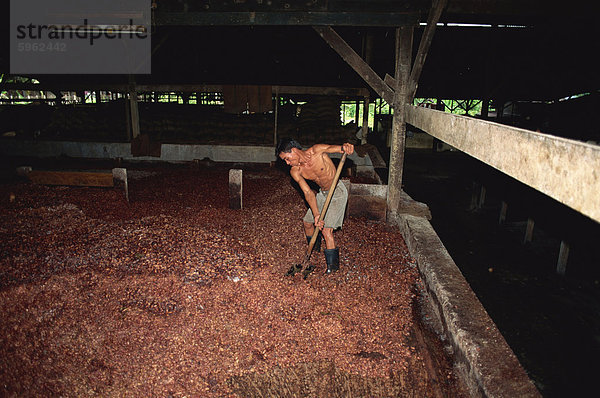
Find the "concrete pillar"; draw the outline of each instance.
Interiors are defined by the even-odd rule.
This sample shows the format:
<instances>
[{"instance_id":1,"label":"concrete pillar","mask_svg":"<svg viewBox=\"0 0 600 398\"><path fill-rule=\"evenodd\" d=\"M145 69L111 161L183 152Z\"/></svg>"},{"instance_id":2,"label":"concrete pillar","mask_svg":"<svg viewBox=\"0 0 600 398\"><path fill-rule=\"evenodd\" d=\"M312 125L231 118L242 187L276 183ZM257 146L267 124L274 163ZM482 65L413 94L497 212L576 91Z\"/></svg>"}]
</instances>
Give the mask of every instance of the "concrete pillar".
<instances>
[{"instance_id":1,"label":"concrete pillar","mask_svg":"<svg viewBox=\"0 0 600 398\"><path fill-rule=\"evenodd\" d=\"M234 209L242 209L242 170L238 169L229 169L229 208Z\"/></svg>"},{"instance_id":2,"label":"concrete pillar","mask_svg":"<svg viewBox=\"0 0 600 398\"><path fill-rule=\"evenodd\" d=\"M114 180L116 186L122 184L127 202L129 202L128 180L127 176L127 172L126 168L113 168L112 171L113 180Z\"/></svg>"}]
</instances>

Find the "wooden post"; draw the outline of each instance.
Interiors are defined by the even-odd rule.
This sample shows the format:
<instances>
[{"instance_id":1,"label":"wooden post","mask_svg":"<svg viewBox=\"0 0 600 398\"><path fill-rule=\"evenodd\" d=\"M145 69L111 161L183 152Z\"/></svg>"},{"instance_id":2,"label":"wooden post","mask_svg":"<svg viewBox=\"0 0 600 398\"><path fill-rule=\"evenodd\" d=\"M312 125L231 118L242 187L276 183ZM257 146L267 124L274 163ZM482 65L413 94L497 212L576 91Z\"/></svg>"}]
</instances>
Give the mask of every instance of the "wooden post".
<instances>
[{"instance_id":1,"label":"wooden post","mask_svg":"<svg viewBox=\"0 0 600 398\"><path fill-rule=\"evenodd\" d=\"M428 51L431 44L437 23L448 0L437 0L432 3L426 27L420 42L414 65L412 65L412 58L413 26L404 26L396 29L396 54L395 77L396 86L394 92L394 110L392 126L392 143L390 151L388 186L388 213L394 218L399 208L402 180L405 145L406 123L406 108L413 100Z\"/></svg>"},{"instance_id":2,"label":"wooden post","mask_svg":"<svg viewBox=\"0 0 600 398\"><path fill-rule=\"evenodd\" d=\"M499 225L502 225L506 221L507 207L508 206L506 201L502 201L501 204L500 214L499 217L499 222L498 220Z\"/></svg>"},{"instance_id":3,"label":"wooden post","mask_svg":"<svg viewBox=\"0 0 600 398\"><path fill-rule=\"evenodd\" d=\"M480 190L480 185L478 182L474 181L472 183L472 192L471 201L469 209L473 210L477 209L479 196Z\"/></svg>"},{"instance_id":4,"label":"wooden post","mask_svg":"<svg viewBox=\"0 0 600 398\"><path fill-rule=\"evenodd\" d=\"M132 141L132 135L131 114L131 108L129 100L125 100L125 117L126 127L125 125L126 131L126 137L128 141Z\"/></svg>"},{"instance_id":5,"label":"wooden post","mask_svg":"<svg viewBox=\"0 0 600 398\"><path fill-rule=\"evenodd\" d=\"M534 227L534 220L530 217L529 216L527 223L526 229L524 237L523 244L531 243Z\"/></svg>"},{"instance_id":6,"label":"wooden post","mask_svg":"<svg viewBox=\"0 0 600 398\"><path fill-rule=\"evenodd\" d=\"M128 93L130 109L131 129L133 139L137 138L140 134L139 114L138 107L138 100L137 91L135 86L135 82L133 76L129 75L129 84Z\"/></svg>"},{"instance_id":7,"label":"wooden post","mask_svg":"<svg viewBox=\"0 0 600 398\"><path fill-rule=\"evenodd\" d=\"M496 101L496 119L499 123L501 121L503 117L504 105L504 100L498 99Z\"/></svg>"},{"instance_id":8,"label":"wooden post","mask_svg":"<svg viewBox=\"0 0 600 398\"><path fill-rule=\"evenodd\" d=\"M490 102L488 98L484 98L482 102L481 114L482 118L487 119L489 116L489 104Z\"/></svg>"},{"instance_id":9,"label":"wooden post","mask_svg":"<svg viewBox=\"0 0 600 398\"><path fill-rule=\"evenodd\" d=\"M388 205L388 220L394 219L399 207L402 185L402 180L405 145L406 121L406 115L405 106L408 101L409 89L408 85L410 76L412 55L413 27L401 27L396 29L396 50L395 81L396 83L394 99L394 110L392 122L392 138L390 152L387 207Z\"/></svg>"},{"instance_id":10,"label":"wooden post","mask_svg":"<svg viewBox=\"0 0 600 398\"><path fill-rule=\"evenodd\" d=\"M242 170L238 169L229 169L229 208L234 209L242 209Z\"/></svg>"},{"instance_id":11,"label":"wooden post","mask_svg":"<svg viewBox=\"0 0 600 398\"><path fill-rule=\"evenodd\" d=\"M486 192L486 188L482 183L479 196L477 204L477 208L480 209L482 208L485 202Z\"/></svg>"},{"instance_id":12,"label":"wooden post","mask_svg":"<svg viewBox=\"0 0 600 398\"><path fill-rule=\"evenodd\" d=\"M363 114L362 131L361 144L366 144L369 131L368 120L369 122L369 101L370 99L367 95L364 99Z\"/></svg>"},{"instance_id":13,"label":"wooden post","mask_svg":"<svg viewBox=\"0 0 600 398\"><path fill-rule=\"evenodd\" d=\"M130 110L131 120L132 136L134 139L140 135L139 113L138 108L138 104L137 93L134 88L129 92L129 96Z\"/></svg>"},{"instance_id":14,"label":"wooden post","mask_svg":"<svg viewBox=\"0 0 600 398\"><path fill-rule=\"evenodd\" d=\"M278 121L278 117L279 97L278 90L276 87L275 97L274 118L274 134L273 138L274 146L275 148L277 145L277 137Z\"/></svg>"},{"instance_id":15,"label":"wooden post","mask_svg":"<svg viewBox=\"0 0 600 398\"><path fill-rule=\"evenodd\" d=\"M560 246L559 254L558 258L557 267L557 273L560 275L565 275L567 262L570 248L570 246L566 241L562 240Z\"/></svg>"},{"instance_id":16,"label":"wooden post","mask_svg":"<svg viewBox=\"0 0 600 398\"><path fill-rule=\"evenodd\" d=\"M477 182L473 181L472 185L473 187L471 201L470 209L477 210L482 208L485 201L486 189L484 185Z\"/></svg>"}]
</instances>

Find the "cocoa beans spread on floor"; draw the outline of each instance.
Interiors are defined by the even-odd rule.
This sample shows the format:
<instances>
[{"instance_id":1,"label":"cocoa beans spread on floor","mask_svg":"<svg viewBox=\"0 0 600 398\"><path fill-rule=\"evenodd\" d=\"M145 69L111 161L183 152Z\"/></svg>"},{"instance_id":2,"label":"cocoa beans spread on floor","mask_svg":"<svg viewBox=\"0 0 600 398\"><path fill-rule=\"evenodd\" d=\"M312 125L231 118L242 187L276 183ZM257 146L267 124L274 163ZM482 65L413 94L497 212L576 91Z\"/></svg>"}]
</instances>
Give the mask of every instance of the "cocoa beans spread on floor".
<instances>
[{"instance_id":1,"label":"cocoa beans spread on floor","mask_svg":"<svg viewBox=\"0 0 600 398\"><path fill-rule=\"evenodd\" d=\"M315 252L310 260L318 267L305 281L302 276L284 277L287 268L303 259L307 243L300 223L306 207L286 172L268 167L244 171L244 209L229 210L227 168L155 167L129 171L131 204L118 189L34 185L26 181L9 181L0 185L0 307L0 396L216 397L229 396L437 396L441 386L450 389L454 383L450 365L441 371L442 377L432 378L411 334L416 321L413 312L419 282L417 269L399 232L380 223L350 217L335 235L340 251L340 271L326 277L324 254Z\"/></svg>"}]
</instances>

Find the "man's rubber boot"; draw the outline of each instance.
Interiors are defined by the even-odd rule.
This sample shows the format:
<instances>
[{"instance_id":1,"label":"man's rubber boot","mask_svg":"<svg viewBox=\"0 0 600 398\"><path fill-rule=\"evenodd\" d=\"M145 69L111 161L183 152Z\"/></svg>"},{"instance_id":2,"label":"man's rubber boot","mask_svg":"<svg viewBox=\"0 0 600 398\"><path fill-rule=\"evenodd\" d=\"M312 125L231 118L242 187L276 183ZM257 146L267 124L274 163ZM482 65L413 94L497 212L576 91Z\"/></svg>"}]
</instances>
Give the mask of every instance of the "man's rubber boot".
<instances>
[{"instance_id":1,"label":"man's rubber boot","mask_svg":"<svg viewBox=\"0 0 600 398\"><path fill-rule=\"evenodd\" d=\"M313 248L314 251L320 252L321 248L322 237L322 233L320 232L319 232ZM312 237L313 236L306 236L307 242L309 245L312 238Z\"/></svg>"},{"instance_id":2,"label":"man's rubber boot","mask_svg":"<svg viewBox=\"0 0 600 398\"><path fill-rule=\"evenodd\" d=\"M323 250L325 257L327 265L327 267L326 274L330 274L339 270L339 248L334 248L336 249L325 249Z\"/></svg>"}]
</instances>

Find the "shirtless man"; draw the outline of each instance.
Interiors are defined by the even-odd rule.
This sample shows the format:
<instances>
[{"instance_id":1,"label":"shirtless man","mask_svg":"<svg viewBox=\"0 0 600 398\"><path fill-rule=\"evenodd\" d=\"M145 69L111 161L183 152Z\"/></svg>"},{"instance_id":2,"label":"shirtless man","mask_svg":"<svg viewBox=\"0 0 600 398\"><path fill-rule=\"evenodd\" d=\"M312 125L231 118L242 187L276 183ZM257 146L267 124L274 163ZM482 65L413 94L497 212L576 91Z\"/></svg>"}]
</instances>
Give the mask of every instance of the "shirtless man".
<instances>
[{"instance_id":1,"label":"shirtless man","mask_svg":"<svg viewBox=\"0 0 600 398\"><path fill-rule=\"evenodd\" d=\"M337 145L317 144L303 151L301 145L294 140L286 139L279 142L276 151L276 155L286 162L291 168L290 173L292 177L299 185L309 206L308 210L303 220L305 234L309 243L316 227L320 229L325 240L326 246L324 253L327 265L327 274L337 271L339 267L339 248L336 247L333 236L333 231L342 226L348 195L347 191L343 183L337 184L324 220L320 220L320 213L335 175L336 168L328 155L330 153L342 153L353 154L354 146L348 143ZM320 186L320 191L316 194L309 186L306 180L311 180ZM316 241L314 249L320 251L321 239L320 235Z\"/></svg>"}]
</instances>

